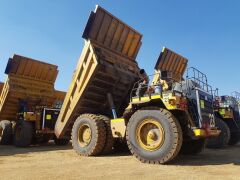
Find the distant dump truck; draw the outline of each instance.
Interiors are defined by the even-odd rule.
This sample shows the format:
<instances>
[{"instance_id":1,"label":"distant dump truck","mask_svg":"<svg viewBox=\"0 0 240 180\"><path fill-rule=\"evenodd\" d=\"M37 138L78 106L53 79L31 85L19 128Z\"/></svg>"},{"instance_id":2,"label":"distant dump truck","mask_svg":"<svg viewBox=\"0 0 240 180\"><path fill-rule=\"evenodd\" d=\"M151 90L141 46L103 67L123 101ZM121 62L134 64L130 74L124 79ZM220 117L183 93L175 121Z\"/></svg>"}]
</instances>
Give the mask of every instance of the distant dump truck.
<instances>
[{"instance_id":1,"label":"distant dump truck","mask_svg":"<svg viewBox=\"0 0 240 180\"><path fill-rule=\"evenodd\" d=\"M76 69L69 89L63 103L55 128L55 133L58 138L71 137L74 150L79 154L83 156L89 156L109 153L113 148L114 141L120 142L126 140L128 147L134 156L143 162L150 163L165 163L174 159L180 151L185 154L195 154L199 153L204 149L206 137L216 136L220 133L215 127L213 107L213 97L207 83L202 78L202 73L194 68L188 69L193 71L194 76L187 76L184 81L183 75L187 66L187 59L164 47L156 64L152 83L149 83L149 78L144 71L139 69L136 60L136 56L140 48L142 35L102 8L98 6L91 14L84 32L83 37L86 41Z\"/></svg>"},{"instance_id":2,"label":"distant dump truck","mask_svg":"<svg viewBox=\"0 0 240 180\"><path fill-rule=\"evenodd\" d=\"M57 91L54 89L54 85L58 72L57 66L49 64L18 55L15 55L9 59L5 72L8 75L6 81L2 87L0 98L0 144L10 144L13 142L17 146L23 147L35 143L44 143L54 137L54 128L63 100L65 96L65 92ZM55 138L55 142L58 144L66 144L69 140Z\"/></svg>"},{"instance_id":3,"label":"distant dump truck","mask_svg":"<svg viewBox=\"0 0 240 180\"><path fill-rule=\"evenodd\" d=\"M240 139L240 93L238 92L233 92L231 96L220 96L218 95L218 91L216 89L216 93L214 107L215 111L216 123L217 127L223 132L217 137L209 138L207 146L210 148L222 148L227 146L228 145L234 145L238 143Z\"/></svg>"}]
</instances>

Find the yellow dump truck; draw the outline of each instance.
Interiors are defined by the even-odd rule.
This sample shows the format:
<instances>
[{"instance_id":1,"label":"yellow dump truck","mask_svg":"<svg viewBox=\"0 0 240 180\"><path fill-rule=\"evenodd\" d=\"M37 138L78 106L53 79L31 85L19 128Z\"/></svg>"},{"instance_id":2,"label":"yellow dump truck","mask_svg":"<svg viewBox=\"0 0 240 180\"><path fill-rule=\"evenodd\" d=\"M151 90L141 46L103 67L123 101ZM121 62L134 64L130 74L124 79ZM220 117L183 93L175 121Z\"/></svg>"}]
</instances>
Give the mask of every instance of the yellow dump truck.
<instances>
[{"instance_id":1,"label":"yellow dump truck","mask_svg":"<svg viewBox=\"0 0 240 180\"><path fill-rule=\"evenodd\" d=\"M188 69L199 76L187 76L184 81L183 76L186 69L188 60L167 48L164 48L156 64L152 83L149 82L150 77L147 76L143 69L140 70L136 61L136 57L140 47L142 35L138 32L102 8L98 6L93 13L92 11L83 34L83 37L86 41L71 83L55 126L55 133L58 138L71 138L74 150L80 155L85 156L99 155L109 153L113 148L114 142L127 141L128 148L140 161L150 163L165 163L174 159L180 151L185 154L195 154L200 153L204 148L206 137L216 136L220 133L215 127L215 123L213 113L213 97L207 83L203 80L199 71L193 68Z\"/></svg>"},{"instance_id":2,"label":"yellow dump truck","mask_svg":"<svg viewBox=\"0 0 240 180\"><path fill-rule=\"evenodd\" d=\"M13 142L16 146L27 146L33 143L47 142L49 139L54 137L54 128L63 100L65 96L65 92L57 91L54 89L54 85L58 72L58 67L56 66L18 55L15 55L8 60L5 72L7 74L7 78L1 89L0 102L0 140L1 144L9 144ZM56 139L56 144L66 144L69 140L62 140Z\"/></svg>"}]
</instances>

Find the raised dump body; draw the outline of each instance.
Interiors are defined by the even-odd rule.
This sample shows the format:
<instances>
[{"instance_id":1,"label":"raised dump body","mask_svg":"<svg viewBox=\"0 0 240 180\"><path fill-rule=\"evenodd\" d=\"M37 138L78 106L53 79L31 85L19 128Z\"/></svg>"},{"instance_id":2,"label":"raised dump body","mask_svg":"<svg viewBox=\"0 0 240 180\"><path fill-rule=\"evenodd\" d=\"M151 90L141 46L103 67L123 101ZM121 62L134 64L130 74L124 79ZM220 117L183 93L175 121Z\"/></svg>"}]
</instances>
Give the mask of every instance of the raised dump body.
<instances>
[{"instance_id":1,"label":"raised dump body","mask_svg":"<svg viewBox=\"0 0 240 180\"><path fill-rule=\"evenodd\" d=\"M107 96L109 92L112 96L118 116L122 114L130 99L129 95L132 88L138 77L139 68L135 60L141 44L142 35L102 8L97 6L96 10L91 13L82 38L86 39L85 44L76 69L69 89L65 99L55 127L55 134L59 137L70 136L72 126L76 119L80 114L87 113L111 115L110 107L108 103Z\"/></svg>"},{"instance_id":2,"label":"raised dump body","mask_svg":"<svg viewBox=\"0 0 240 180\"><path fill-rule=\"evenodd\" d=\"M155 66L155 70L158 70L162 72L162 73L167 72L171 74L171 79L177 82L178 82L182 81L187 65L188 60L182 56L165 47L162 50Z\"/></svg>"},{"instance_id":3,"label":"raised dump body","mask_svg":"<svg viewBox=\"0 0 240 180\"><path fill-rule=\"evenodd\" d=\"M38 61L18 55L14 55L13 58L9 59L5 72L8 76L6 81L4 84L0 97L0 120L9 120L14 121L16 120L16 116L19 110L19 104L21 100L27 101L29 106L46 106L51 107L54 103L58 103L58 100L62 102L65 96L65 92L57 91L54 89L54 85L58 72L58 68L57 66Z\"/></svg>"}]
</instances>

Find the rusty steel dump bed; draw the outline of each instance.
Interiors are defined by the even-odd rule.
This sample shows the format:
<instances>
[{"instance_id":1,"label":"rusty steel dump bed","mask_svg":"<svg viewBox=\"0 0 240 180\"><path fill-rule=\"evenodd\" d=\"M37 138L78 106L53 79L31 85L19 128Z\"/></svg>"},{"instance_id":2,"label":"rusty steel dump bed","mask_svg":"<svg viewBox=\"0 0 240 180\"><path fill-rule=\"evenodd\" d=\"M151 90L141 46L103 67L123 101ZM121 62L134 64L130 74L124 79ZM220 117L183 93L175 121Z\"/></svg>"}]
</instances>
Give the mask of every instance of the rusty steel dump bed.
<instances>
[{"instance_id":1,"label":"rusty steel dump bed","mask_svg":"<svg viewBox=\"0 0 240 180\"><path fill-rule=\"evenodd\" d=\"M83 34L83 37L86 41L70 86L65 99L55 127L55 133L58 137L69 136L73 124L79 115L85 113L89 113L111 115L111 111L107 99L107 94L111 92L118 115L122 114L130 99L129 94L138 77L139 68L136 62L136 57L140 47L142 35L102 8L98 6L91 14Z\"/></svg>"},{"instance_id":2,"label":"rusty steel dump bed","mask_svg":"<svg viewBox=\"0 0 240 180\"><path fill-rule=\"evenodd\" d=\"M156 64L155 67L156 70L172 72L172 79L178 82L182 80L183 78L183 76L187 66L188 61L189 60L184 57L165 47L164 47L161 52Z\"/></svg>"},{"instance_id":3,"label":"rusty steel dump bed","mask_svg":"<svg viewBox=\"0 0 240 180\"><path fill-rule=\"evenodd\" d=\"M4 84L3 82L0 82L0 92L1 94Z\"/></svg>"},{"instance_id":4,"label":"rusty steel dump bed","mask_svg":"<svg viewBox=\"0 0 240 180\"><path fill-rule=\"evenodd\" d=\"M58 72L58 66L53 65L18 55L14 55L13 58L9 59L5 72L7 75L7 79L3 86L2 91L0 97L0 120L7 120L16 121L16 115L19 109L19 101L22 100L27 101L29 106L46 106L50 107L54 104L56 100L60 101L64 99L65 95L65 92L57 91L54 89L54 85Z\"/></svg>"}]
</instances>

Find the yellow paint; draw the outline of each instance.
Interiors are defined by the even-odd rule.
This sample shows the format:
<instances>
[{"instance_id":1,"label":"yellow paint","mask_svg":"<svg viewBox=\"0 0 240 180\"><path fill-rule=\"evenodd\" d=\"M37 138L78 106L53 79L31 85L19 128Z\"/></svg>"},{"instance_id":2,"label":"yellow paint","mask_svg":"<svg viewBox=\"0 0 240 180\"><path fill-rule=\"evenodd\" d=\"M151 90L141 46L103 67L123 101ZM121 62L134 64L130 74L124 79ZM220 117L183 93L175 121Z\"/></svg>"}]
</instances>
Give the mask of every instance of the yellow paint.
<instances>
[{"instance_id":1,"label":"yellow paint","mask_svg":"<svg viewBox=\"0 0 240 180\"><path fill-rule=\"evenodd\" d=\"M234 118L233 111L229 109L230 110L226 109L219 109L219 112L221 116L225 119L233 119Z\"/></svg>"},{"instance_id":2,"label":"yellow paint","mask_svg":"<svg viewBox=\"0 0 240 180\"><path fill-rule=\"evenodd\" d=\"M206 136L206 131L202 129L195 129L193 130L196 137Z\"/></svg>"},{"instance_id":3,"label":"yellow paint","mask_svg":"<svg viewBox=\"0 0 240 180\"><path fill-rule=\"evenodd\" d=\"M205 104L204 100L200 100L200 105L201 109L204 109L205 108Z\"/></svg>"},{"instance_id":4,"label":"yellow paint","mask_svg":"<svg viewBox=\"0 0 240 180\"><path fill-rule=\"evenodd\" d=\"M147 101L145 102L155 99L162 99L161 96L162 95L154 95L150 97L149 96L143 97L139 97L141 98L136 97L132 99L132 103L140 102Z\"/></svg>"},{"instance_id":5,"label":"yellow paint","mask_svg":"<svg viewBox=\"0 0 240 180\"><path fill-rule=\"evenodd\" d=\"M219 135L221 131L216 129L209 130L207 134L206 130L202 129L194 129L193 131L195 136L198 137L205 137L218 136Z\"/></svg>"},{"instance_id":6,"label":"yellow paint","mask_svg":"<svg viewBox=\"0 0 240 180\"><path fill-rule=\"evenodd\" d=\"M116 122L114 123L118 122L121 122L126 121L122 118L118 118L116 119L111 119L111 122Z\"/></svg>"},{"instance_id":7,"label":"yellow paint","mask_svg":"<svg viewBox=\"0 0 240 180\"><path fill-rule=\"evenodd\" d=\"M52 118L51 114L47 114L46 116L46 120L51 120Z\"/></svg>"},{"instance_id":8,"label":"yellow paint","mask_svg":"<svg viewBox=\"0 0 240 180\"><path fill-rule=\"evenodd\" d=\"M225 114L225 109L220 109L219 112L222 116L223 115Z\"/></svg>"},{"instance_id":9,"label":"yellow paint","mask_svg":"<svg viewBox=\"0 0 240 180\"><path fill-rule=\"evenodd\" d=\"M155 95L143 97L140 98L136 97L132 99L132 103L135 103L148 102L152 100L156 100L158 99L163 102L167 109L169 110L173 110L178 109L177 106L180 102L187 101L178 96L174 96L173 93L169 92L171 93L163 93L163 97L160 95Z\"/></svg>"},{"instance_id":10,"label":"yellow paint","mask_svg":"<svg viewBox=\"0 0 240 180\"><path fill-rule=\"evenodd\" d=\"M24 112L24 119L27 121L36 121L37 119L37 114L36 114L32 112Z\"/></svg>"},{"instance_id":11,"label":"yellow paint","mask_svg":"<svg viewBox=\"0 0 240 180\"><path fill-rule=\"evenodd\" d=\"M163 144L165 141L165 134L164 130L162 126L159 122L154 119L150 119L144 119L137 127L135 134L137 141L141 148L142 148L147 151L155 151L161 148Z\"/></svg>"},{"instance_id":12,"label":"yellow paint","mask_svg":"<svg viewBox=\"0 0 240 180\"><path fill-rule=\"evenodd\" d=\"M83 148L87 146L88 146L92 139L91 140L92 135L90 126L87 124L83 124L79 127L78 132L78 142L81 148L82 146Z\"/></svg>"}]
</instances>

